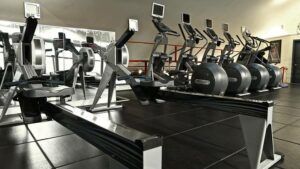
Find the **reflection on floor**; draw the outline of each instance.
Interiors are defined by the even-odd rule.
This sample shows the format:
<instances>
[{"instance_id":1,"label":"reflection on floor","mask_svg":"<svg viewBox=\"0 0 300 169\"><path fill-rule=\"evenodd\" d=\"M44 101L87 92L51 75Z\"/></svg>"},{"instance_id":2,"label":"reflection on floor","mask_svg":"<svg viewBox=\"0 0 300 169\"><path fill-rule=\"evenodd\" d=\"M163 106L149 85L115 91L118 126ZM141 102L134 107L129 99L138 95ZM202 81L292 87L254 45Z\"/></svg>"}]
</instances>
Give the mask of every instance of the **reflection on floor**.
<instances>
[{"instance_id":1,"label":"reflection on floor","mask_svg":"<svg viewBox=\"0 0 300 169\"><path fill-rule=\"evenodd\" d=\"M172 104L168 106L157 106L148 111L154 113L146 115L140 110L139 105L134 102L131 102L126 105L128 114L124 114L122 119L114 119L120 123L125 123L134 127L139 127L143 130L151 134L151 132L165 136L164 145L164 159L175 159L173 160L164 160L164 169L198 169L202 168L225 169L232 169L234 168L245 169L249 168L246 151L243 148L245 143L238 138L242 137L238 118L234 114L215 111L210 111L184 105L180 105ZM49 121L35 124L6 127L0 127L0 160L1 168L6 169L46 169L50 168L69 169L108 169L110 158L103 153L74 134L70 131L54 121ZM287 89L284 89L271 93L263 93L247 96L254 99L274 99L276 104L274 112L274 126L273 126L276 150L285 154L285 161L273 168L300 169L300 106L299 102L300 96L300 86L294 85ZM119 95L135 99L131 92L120 92ZM227 157L225 161L217 161L215 160ZM92 95L93 91L87 92ZM178 154L182 155L178 159ZM157 125L149 126L154 123ZM126 120L125 117L131 117ZM77 97L82 98L79 94Z\"/></svg>"}]
</instances>

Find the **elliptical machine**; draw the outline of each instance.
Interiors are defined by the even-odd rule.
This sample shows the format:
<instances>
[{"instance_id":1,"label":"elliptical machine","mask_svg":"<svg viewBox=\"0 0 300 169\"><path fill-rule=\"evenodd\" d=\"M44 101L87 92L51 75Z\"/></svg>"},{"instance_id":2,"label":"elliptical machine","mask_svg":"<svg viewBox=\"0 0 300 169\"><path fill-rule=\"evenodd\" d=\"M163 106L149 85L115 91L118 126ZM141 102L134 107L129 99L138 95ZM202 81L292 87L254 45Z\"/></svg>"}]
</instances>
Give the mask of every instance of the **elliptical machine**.
<instances>
[{"instance_id":1,"label":"elliptical machine","mask_svg":"<svg viewBox=\"0 0 300 169\"><path fill-rule=\"evenodd\" d=\"M249 90L251 91L262 92L269 91L266 89L270 80L270 76L268 71L265 66L264 66L259 63L257 63L258 55L260 52L264 52L266 49L259 50L259 45L258 45L256 40L251 36L251 32L245 27L241 28L243 38L244 38L245 42L244 44L238 35L237 36L238 38L244 47L243 48L238 57L237 62L246 66L250 72L252 77L252 81Z\"/></svg>"},{"instance_id":2,"label":"elliptical machine","mask_svg":"<svg viewBox=\"0 0 300 169\"><path fill-rule=\"evenodd\" d=\"M170 71L169 75L175 75L175 85L178 87L190 88L190 77L193 73L196 66L198 66L197 64L198 60L196 56L197 54L194 55L193 52L197 44L199 44L201 40L206 40L206 42L200 49L197 53L198 53L207 45L207 41L206 39L201 32L197 29L192 27L190 20L190 15L185 13L182 13L181 20L181 24L178 24L179 27L183 38L184 39L184 43L181 49L180 50L179 48L180 52L176 65L176 69L174 71Z\"/></svg>"},{"instance_id":3,"label":"elliptical machine","mask_svg":"<svg viewBox=\"0 0 300 169\"><path fill-rule=\"evenodd\" d=\"M250 72L247 68L247 67L241 64L237 63L234 62L234 58L230 56L234 53L233 52L237 45L241 44L233 38L229 32L229 28L228 24L224 24L222 25L223 31L224 37L225 37L228 43L226 44L221 52L221 56L219 61L219 65L223 66L228 76L229 82L228 87L226 91L226 93L240 96L249 95L248 90L251 84L251 76Z\"/></svg>"},{"instance_id":4,"label":"elliptical machine","mask_svg":"<svg viewBox=\"0 0 300 169\"><path fill-rule=\"evenodd\" d=\"M228 78L226 73L224 69L216 63L218 59L218 58L214 56L215 52L217 46L220 46L221 42L225 40L220 39L213 30L212 27L212 21L210 20L206 20L206 24L207 28L204 32L211 40L208 44L203 56L202 61L202 62L199 66L195 67L194 72L192 76L192 88L199 92L207 94L220 95L224 95L226 91L228 84Z\"/></svg>"},{"instance_id":5,"label":"elliptical machine","mask_svg":"<svg viewBox=\"0 0 300 169\"><path fill-rule=\"evenodd\" d=\"M164 87L173 87L174 85L174 79L170 76L164 72L165 64L165 62L170 61L173 57L168 54L167 53L168 39L168 35L173 36L180 36L177 32L171 29L166 25L162 22L162 21L164 17L164 10L165 6L161 4L153 3L152 12L152 17L153 17L152 21L155 27L158 31L158 33L155 38L155 42L151 53L146 74L146 79L140 82L142 86ZM163 45L163 50L162 52L158 52L157 50L159 46Z\"/></svg>"},{"instance_id":6,"label":"elliptical machine","mask_svg":"<svg viewBox=\"0 0 300 169\"><path fill-rule=\"evenodd\" d=\"M257 53L257 58L255 62L255 63L259 63L266 67L269 73L270 77L270 79L267 88L270 89L280 89L280 83L282 79L282 73L279 67L271 64L274 63L278 63L280 62L278 50L276 46L270 45L272 44L268 41L257 37L253 37L255 40L259 42L259 47L261 43L263 43L267 46L263 49L258 51L260 52ZM269 51L268 59L264 58L265 52L268 51Z\"/></svg>"}]
</instances>

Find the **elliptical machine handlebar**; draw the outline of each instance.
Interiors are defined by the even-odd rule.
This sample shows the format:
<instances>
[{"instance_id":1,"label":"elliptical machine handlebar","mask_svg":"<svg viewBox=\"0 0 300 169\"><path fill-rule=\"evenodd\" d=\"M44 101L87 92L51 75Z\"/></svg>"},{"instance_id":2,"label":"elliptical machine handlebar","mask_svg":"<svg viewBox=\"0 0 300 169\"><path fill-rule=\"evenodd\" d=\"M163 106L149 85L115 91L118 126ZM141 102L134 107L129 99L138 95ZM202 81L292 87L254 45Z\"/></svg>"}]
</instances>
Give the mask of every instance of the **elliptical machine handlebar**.
<instances>
[{"instance_id":1,"label":"elliptical machine handlebar","mask_svg":"<svg viewBox=\"0 0 300 169\"><path fill-rule=\"evenodd\" d=\"M237 36L236 34L237 39L238 37L239 42L238 43L243 45L244 47L245 45L245 44L241 39L238 34Z\"/></svg>"},{"instance_id":2,"label":"elliptical machine handlebar","mask_svg":"<svg viewBox=\"0 0 300 169\"><path fill-rule=\"evenodd\" d=\"M247 42L245 39L246 43L245 44L237 34L236 36L239 40L239 44L243 44L241 45L246 46L247 45L253 48L257 48L258 46L257 41L254 40L253 37L249 37L252 39L253 43L247 43Z\"/></svg>"},{"instance_id":3,"label":"elliptical machine handlebar","mask_svg":"<svg viewBox=\"0 0 300 169\"><path fill-rule=\"evenodd\" d=\"M180 31L184 39L185 40L186 40L186 36L182 28L181 24L178 24Z\"/></svg>"},{"instance_id":4,"label":"elliptical machine handlebar","mask_svg":"<svg viewBox=\"0 0 300 169\"><path fill-rule=\"evenodd\" d=\"M202 31L215 43L219 46L223 43L225 43L225 40L221 38L217 37L219 36L214 36L209 33L205 30Z\"/></svg>"},{"instance_id":5,"label":"elliptical machine handlebar","mask_svg":"<svg viewBox=\"0 0 300 169\"><path fill-rule=\"evenodd\" d=\"M258 37L252 36L251 36L253 39L259 41L263 43L269 44L270 42L264 39Z\"/></svg>"},{"instance_id":6,"label":"elliptical machine handlebar","mask_svg":"<svg viewBox=\"0 0 300 169\"><path fill-rule=\"evenodd\" d=\"M198 41L205 40L207 40L205 36L196 28L194 28L190 25L184 25L184 29L188 34L188 35L192 36L196 39L198 39ZM182 35L184 39L185 41L186 39L186 34L184 32L181 24L178 24L179 27Z\"/></svg>"},{"instance_id":7,"label":"elliptical machine handlebar","mask_svg":"<svg viewBox=\"0 0 300 169\"><path fill-rule=\"evenodd\" d=\"M164 33L171 36L174 36L179 37L181 35L175 31L171 31L169 32Z\"/></svg>"},{"instance_id":8,"label":"elliptical machine handlebar","mask_svg":"<svg viewBox=\"0 0 300 169\"><path fill-rule=\"evenodd\" d=\"M161 22L161 20L157 18L154 18L152 21L156 28L160 33L173 36L178 36L176 37L180 36L180 34L173 30L168 27L168 26Z\"/></svg>"},{"instance_id":9,"label":"elliptical machine handlebar","mask_svg":"<svg viewBox=\"0 0 300 169\"><path fill-rule=\"evenodd\" d=\"M225 40L221 38L218 38L221 43L225 43Z\"/></svg>"},{"instance_id":10,"label":"elliptical machine handlebar","mask_svg":"<svg viewBox=\"0 0 300 169\"><path fill-rule=\"evenodd\" d=\"M207 39L201 32L201 31L196 28L195 27L195 31L202 37L202 39L207 41Z\"/></svg>"},{"instance_id":11,"label":"elliptical machine handlebar","mask_svg":"<svg viewBox=\"0 0 300 169\"><path fill-rule=\"evenodd\" d=\"M234 44L237 46L241 45L242 44L238 41L234 40Z\"/></svg>"}]
</instances>

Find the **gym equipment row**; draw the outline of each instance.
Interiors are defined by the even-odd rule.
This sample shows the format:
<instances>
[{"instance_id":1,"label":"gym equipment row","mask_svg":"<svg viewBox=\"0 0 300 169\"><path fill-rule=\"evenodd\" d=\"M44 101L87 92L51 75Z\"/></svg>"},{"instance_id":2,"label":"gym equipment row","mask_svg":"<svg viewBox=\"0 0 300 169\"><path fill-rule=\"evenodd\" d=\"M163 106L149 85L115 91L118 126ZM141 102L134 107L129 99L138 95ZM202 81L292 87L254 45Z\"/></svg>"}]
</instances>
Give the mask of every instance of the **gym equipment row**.
<instances>
[{"instance_id":1,"label":"gym equipment row","mask_svg":"<svg viewBox=\"0 0 300 169\"><path fill-rule=\"evenodd\" d=\"M123 63L123 47L138 30L138 21L134 19L129 19L128 28L116 42L111 42L105 50L93 42L93 38L87 38L87 42L82 45L86 48L79 51L75 50L73 45L63 34L59 34L59 38L56 42L56 49L71 50L76 57L71 73L57 71L57 77L66 76L75 77L73 72L83 72L87 70L83 63L88 63L87 54L97 52L101 53L106 66L93 103L86 109L72 106L66 102L66 98L72 96L75 91L74 85L70 86L66 83L53 85L53 81L41 79L34 66L33 57L35 53L33 44L35 31L39 20L34 17L28 17L18 45L18 50L14 53L6 39L7 51L10 51L15 59L14 64L13 79L8 88L1 97L0 101L4 106L0 119L4 117L13 99L19 102L21 110L25 123L37 122L42 121L42 113L46 114L48 118L58 122L121 163L122 167L118 164L112 165L112 168L131 169L162 169L163 137L142 132L137 128L132 128L116 123L110 117L101 119L91 112L97 107L98 100L103 96L104 90L108 87L107 108L111 107L113 93L117 79L126 81L142 105L154 106L158 103L163 104L167 102L183 102L188 104L206 107L212 110L228 111L237 115L240 119L250 165L252 169L260 169L269 168L282 159L281 155L275 154L272 131L272 118L274 102L270 101L259 101L223 96L229 82L235 82L234 77L227 77L232 68L244 71L248 70L241 64L232 62L229 55L237 43L227 34L229 43L226 49L230 53L222 52L222 62L216 61L213 53L215 49L223 40L216 35L212 28L212 22L208 19L205 34L211 39L205 52L205 56L200 65L196 64L195 58L191 52L195 45L206 38L199 30L193 28L190 23L189 15L185 14L182 15L181 31L185 40L177 68L169 75L164 72L164 64L171 57L167 53L168 36L180 36L177 32L172 30L162 22L165 5L153 3L152 9L153 23L158 32L156 36L148 67L148 71L145 77L134 77ZM244 39L249 38L253 45L250 51L247 42L243 46L251 52L241 52L239 56L247 56L243 58L258 59L255 61L251 61L251 65L263 60L256 55L259 51L261 56L266 49L253 51L254 47L259 48L260 44L268 42L253 36L245 29ZM259 63L258 70L267 67L268 62ZM160 45L164 45L163 52L156 52ZM60 98L58 102L49 101L51 97ZM228 34L228 28L224 25L224 32ZM253 78L251 73L252 81L262 77ZM192 73L190 82L188 73ZM184 29L189 37L184 36ZM200 85L209 87L202 91L204 87ZM247 87L240 91L245 92ZM268 81L263 87L267 87ZM125 108L118 111L126 111ZM82 76L82 85L84 83ZM211 50L212 54L208 55ZM250 81L248 76L248 84Z\"/></svg>"}]
</instances>

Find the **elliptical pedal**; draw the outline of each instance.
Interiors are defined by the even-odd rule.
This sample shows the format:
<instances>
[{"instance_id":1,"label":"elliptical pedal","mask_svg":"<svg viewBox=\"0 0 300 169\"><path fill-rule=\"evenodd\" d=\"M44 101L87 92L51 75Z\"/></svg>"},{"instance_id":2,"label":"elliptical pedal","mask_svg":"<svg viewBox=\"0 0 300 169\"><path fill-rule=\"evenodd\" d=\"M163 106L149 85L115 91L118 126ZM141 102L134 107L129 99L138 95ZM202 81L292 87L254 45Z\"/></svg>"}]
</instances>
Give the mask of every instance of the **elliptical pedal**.
<instances>
[{"instance_id":1,"label":"elliptical pedal","mask_svg":"<svg viewBox=\"0 0 300 169\"><path fill-rule=\"evenodd\" d=\"M268 92L270 90L268 89L264 89L262 90L258 90L255 92L260 93Z\"/></svg>"}]
</instances>

